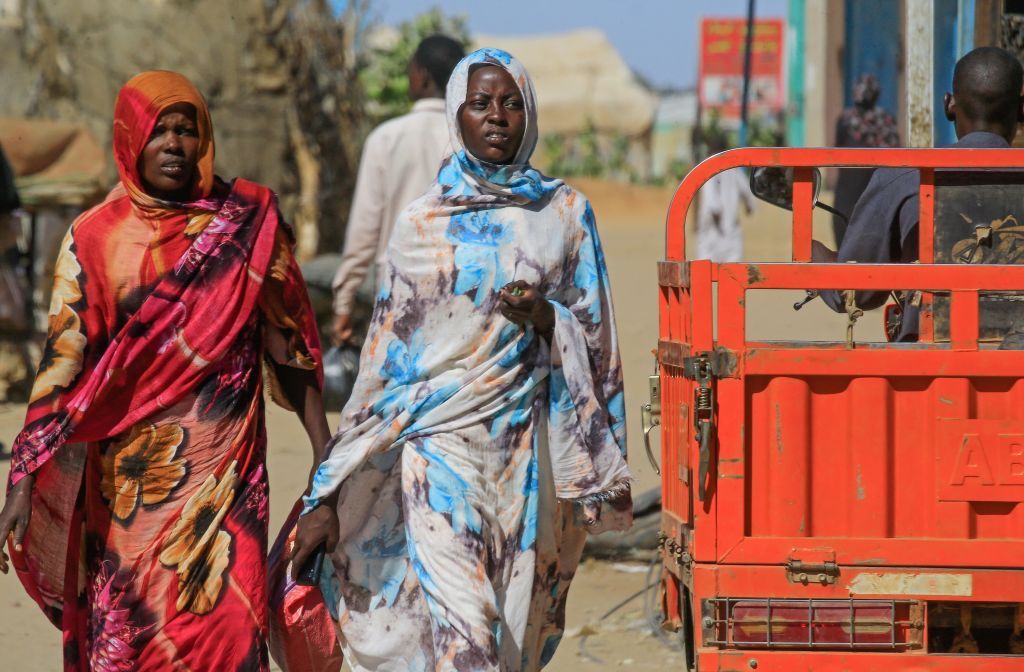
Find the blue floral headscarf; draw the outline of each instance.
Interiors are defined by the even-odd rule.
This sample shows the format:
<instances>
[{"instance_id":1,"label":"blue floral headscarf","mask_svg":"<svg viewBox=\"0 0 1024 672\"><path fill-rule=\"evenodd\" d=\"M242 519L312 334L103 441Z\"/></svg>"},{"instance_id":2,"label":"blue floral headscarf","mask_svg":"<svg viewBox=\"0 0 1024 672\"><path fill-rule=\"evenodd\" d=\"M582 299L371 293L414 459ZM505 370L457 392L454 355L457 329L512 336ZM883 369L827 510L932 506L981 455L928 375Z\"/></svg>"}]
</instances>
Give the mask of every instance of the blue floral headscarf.
<instances>
[{"instance_id":1,"label":"blue floral headscarf","mask_svg":"<svg viewBox=\"0 0 1024 672\"><path fill-rule=\"evenodd\" d=\"M471 53L458 63L449 80L446 93L446 109L453 153L443 164L438 175L438 182L441 187L441 199L446 205L463 206L482 206L525 205L545 198L562 185L562 181L544 176L530 165L529 161L538 142L537 109L532 80L522 64L507 52L492 48L484 48ZM491 164L472 155L465 147L459 122L459 111L465 102L471 70L480 65L497 66L507 71L517 84L523 97L526 116L524 136L516 155L511 163L502 165Z\"/></svg>"}]
</instances>

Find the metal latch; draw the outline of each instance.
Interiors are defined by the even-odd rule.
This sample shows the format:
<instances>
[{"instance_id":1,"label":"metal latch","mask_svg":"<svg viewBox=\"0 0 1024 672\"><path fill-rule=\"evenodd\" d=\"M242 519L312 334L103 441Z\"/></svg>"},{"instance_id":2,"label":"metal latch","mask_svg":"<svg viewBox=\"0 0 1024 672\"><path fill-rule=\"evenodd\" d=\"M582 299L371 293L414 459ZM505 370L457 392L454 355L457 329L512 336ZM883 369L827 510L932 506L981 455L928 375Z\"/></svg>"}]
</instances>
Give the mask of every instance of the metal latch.
<instances>
[{"instance_id":1,"label":"metal latch","mask_svg":"<svg viewBox=\"0 0 1024 672\"><path fill-rule=\"evenodd\" d=\"M788 560L786 566L787 577L790 582L803 584L816 583L823 585L834 584L839 576L840 570L832 551L825 551L817 550L800 553L801 557L795 557L796 553L792 554Z\"/></svg>"},{"instance_id":2,"label":"metal latch","mask_svg":"<svg viewBox=\"0 0 1024 672\"><path fill-rule=\"evenodd\" d=\"M653 452L650 441L650 432L661 424L661 410L660 377L656 363L656 373L648 378L649 394L649 401L642 405L642 426L644 442L647 456L656 474L660 475L661 471Z\"/></svg>"},{"instance_id":3,"label":"metal latch","mask_svg":"<svg viewBox=\"0 0 1024 672\"><path fill-rule=\"evenodd\" d=\"M711 376L716 378L735 377L738 366L738 358L735 351L721 347L710 351L700 352L693 356L684 358L682 363L684 377L696 380L698 364L707 364Z\"/></svg>"},{"instance_id":4,"label":"metal latch","mask_svg":"<svg viewBox=\"0 0 1024 672\"><path fill-rule=\"evenodd\" d=\"M696 381L697 385L694 391L694 430L700 446L698 480L698 499L704 502L706 495L706 487L711 458L711 446L715 430L713 418L714 410L714 390L711 383L714 374L710 352L684 359L684 375Z\"/></svg>"}]
</instances>

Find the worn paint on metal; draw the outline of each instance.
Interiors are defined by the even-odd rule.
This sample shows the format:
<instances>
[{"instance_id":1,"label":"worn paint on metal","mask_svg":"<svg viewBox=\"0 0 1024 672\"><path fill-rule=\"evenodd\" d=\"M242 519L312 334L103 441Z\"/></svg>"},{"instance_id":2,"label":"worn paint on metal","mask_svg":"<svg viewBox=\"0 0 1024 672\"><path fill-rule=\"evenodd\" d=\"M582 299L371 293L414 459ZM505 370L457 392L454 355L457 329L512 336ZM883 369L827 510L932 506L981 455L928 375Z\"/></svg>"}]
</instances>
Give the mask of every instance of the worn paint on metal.
<instances>
[{"instance_id":1,"label":"worn paint on metal","mask_svg":"<svg viewBox=\"0 0 1024 672\"><path fill-rule=\"evenodd\" d=\"M784 446L782 436L782 416L781 405L776 404L775 409L775 430L776 448L779 455L784 454Z\"/></svg>"},{"instance_id":2,"label":"worn paint on metal","mask_svg":"<svg viewBox=\"0 0 1024 672\"><path fill-rule=\"evenodd\" d=\"M933 135L934 115L933 110L934 72L933 68L934 36L934 0L904 0L906 32L906 95L907 125L910 145L914 147L931 147L933 143Z\"/></svg>"},{"instance_id":3,"label":"worn paint on metal","mask_svg":"<svg viewBox=\"0 0 1024 672\"><path fill-rule=\"evenodd\" d=\"M919 596L967 597L973 596L973 576L968 573L860 573L853 577L848 586L851 595L886 595Z\"/></svg>"}]
</instances>

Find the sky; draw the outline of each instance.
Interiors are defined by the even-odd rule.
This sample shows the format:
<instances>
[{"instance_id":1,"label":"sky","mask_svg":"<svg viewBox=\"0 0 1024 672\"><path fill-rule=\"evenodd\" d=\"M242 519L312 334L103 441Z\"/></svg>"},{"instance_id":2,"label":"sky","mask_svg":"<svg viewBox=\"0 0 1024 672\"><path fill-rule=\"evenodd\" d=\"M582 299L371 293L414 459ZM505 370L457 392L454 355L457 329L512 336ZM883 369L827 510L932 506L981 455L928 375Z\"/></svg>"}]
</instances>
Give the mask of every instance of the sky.
<instances>
[{"instance_id":1,"label":"sky","mask_svg":"<svg viewBox=\"0 0 1024 672\"><path fill-rule=\"evenodd\" d=\"M562 32L582 28L598 28L603 30L628 64L655 87L686 88L696 85L700 17L746 16L747 0L518 0L514 2L498 2L482 0L374 0L372 6L377 18L386 23L397 24L438 5L448 14L466 16L471 33L498 35L524 35ZM755 0L758 17L786 17L787 0Z\"/></svg>"}]
</instances>

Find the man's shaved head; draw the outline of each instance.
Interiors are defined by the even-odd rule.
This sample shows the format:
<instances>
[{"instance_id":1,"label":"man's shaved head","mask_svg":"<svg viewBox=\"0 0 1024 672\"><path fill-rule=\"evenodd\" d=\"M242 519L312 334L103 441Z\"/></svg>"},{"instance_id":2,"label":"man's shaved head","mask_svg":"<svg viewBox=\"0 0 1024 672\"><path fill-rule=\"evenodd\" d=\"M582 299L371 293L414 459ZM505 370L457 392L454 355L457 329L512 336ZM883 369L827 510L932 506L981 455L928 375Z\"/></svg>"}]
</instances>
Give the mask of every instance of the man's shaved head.
<instances>
[{"instance_id":1,"label":"man's shaved head","mask_svg":"<svg viewBox=\"0 0 1024 672\"><path fill-rule=\"evenodd\" d=\"M971 51L958 61L954 70L952 95L946 95L946 117L955 122L958 138L975 131L987 131L1002 135L1012 142L1021 113L1021 94L1024 83L1024 69L1016 58L1005 50L994 47L981 47Z\"/></svg>"}]
</instances>

